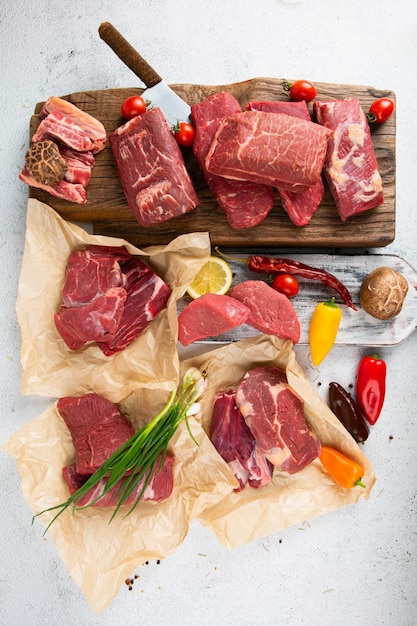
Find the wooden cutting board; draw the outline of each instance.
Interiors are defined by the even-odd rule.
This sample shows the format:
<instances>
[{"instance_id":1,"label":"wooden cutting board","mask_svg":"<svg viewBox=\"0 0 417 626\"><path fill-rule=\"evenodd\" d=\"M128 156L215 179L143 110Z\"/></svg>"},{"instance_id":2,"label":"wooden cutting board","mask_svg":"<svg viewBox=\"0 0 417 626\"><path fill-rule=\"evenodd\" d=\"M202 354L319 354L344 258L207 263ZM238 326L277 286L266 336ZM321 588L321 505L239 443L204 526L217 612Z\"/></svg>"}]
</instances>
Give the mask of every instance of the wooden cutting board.
<instances>
[{"instance_id":1,"label":"wooden cutting board","mask_svg":"<svg viewBox=\"0 0 417 626\"><path fill-rule=\"evenodd\" d=\"M200 205L191 213L155 226L144 228L137 223L127 205L109 146L97 155L92 177L87 188L87 204L82 206L55 198L39 189L29 188L29 195L51 206L66 220L80 222L92 222L95 234L121 237L140 247L156 244L166 244L181 233L209 231L213 245L240 247L364 247L380 247L388 245L395 237L395 112L387 122L372 127L373 141L384 188L384 204L344 223L340 220L333 200L327 186L323 201L310 223L302 228L294 226L283 209L277 197L273 209L263 223L253 228L240 230L232 229L208 188L190 148L183 150L186 165L200 200ZM188 104L194 104L219 91L226 90L233 94L244 108L249 100L288 100L288 93L283 90L284 79L256 78L239 83L211 86L183 84L170 85ZM108 134L123 122L120 112L121 103L128 96L141 93L143 89L127 88L74 93L63 97L99 119L104 125ZM318 101L352 97L358 98L366 112L374 99L385 95L395 99L394 93L365 86L316 83ZM30 122L30 138L40 122L38 114L43 103L38 103Z\"/></svg>"},{"instance_id":2,"label":"wooden cutting board","mask_svg":"<svg viewBox=\"0 0 417 626\"><path fill-rule=\"evenodd\" d=\"M342 310L342 317L335 344L340 345L373 346L392 346L400 343L415 331L417 324L417 272L403 259L395 255L373 254L327 255L313 254L291 254L291 259L314 267L323 269L337 277L349 291L358 310L356 311L344 305L339 295L321 282L298 277L300 288L298 294L291 301L299 319L301 331L299 344L309 344L309 330L311 318L317 302L327 301L333 296ZM409 287L401 313L390 320L383 321L373 318L360 307L359 294L362 282L371 271L383 266L392 268L401 274L407 280ZM244 261L249 257L241 252L227 259L233 273L232 287L247 280L268 280L270 276L252 272ZM220 344L240 340L259 335L257 331L245 323L235 329L198 343ZM192 300L186 294L178 303L179 312Z\"/></svg>"}]
</instances>

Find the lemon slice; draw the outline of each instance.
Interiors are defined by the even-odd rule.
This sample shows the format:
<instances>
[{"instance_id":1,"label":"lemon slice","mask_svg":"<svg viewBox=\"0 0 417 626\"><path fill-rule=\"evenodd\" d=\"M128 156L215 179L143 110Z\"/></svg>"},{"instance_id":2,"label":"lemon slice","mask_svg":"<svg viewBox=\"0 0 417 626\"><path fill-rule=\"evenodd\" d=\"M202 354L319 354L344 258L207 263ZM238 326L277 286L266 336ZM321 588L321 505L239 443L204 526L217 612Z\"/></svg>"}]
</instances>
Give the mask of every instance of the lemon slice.
<instances>
[{"instance_id":1,"label":"lemon slice","mask_svg":"<svg viewBox=\"0 0 417 626\"><path fill-rule=\"evenodd\" d=\"M200 270L187 290L187 292L194 300L208 293L212 293L220 295L225 295L230 288L232 283L232 272L230 267L227 262L223 259L212 255L207 262Z\"/></svg>"}]
</instances>

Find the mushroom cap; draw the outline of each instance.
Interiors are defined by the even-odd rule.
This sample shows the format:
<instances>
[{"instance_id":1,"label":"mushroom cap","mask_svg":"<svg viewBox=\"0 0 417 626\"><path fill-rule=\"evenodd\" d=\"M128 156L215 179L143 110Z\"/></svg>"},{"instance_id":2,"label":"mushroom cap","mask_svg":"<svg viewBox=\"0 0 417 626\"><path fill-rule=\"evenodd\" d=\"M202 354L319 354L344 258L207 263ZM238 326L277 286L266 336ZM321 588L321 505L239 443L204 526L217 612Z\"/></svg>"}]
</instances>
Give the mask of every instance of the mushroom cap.
<instances>
[{"instance_id":1,"label":"mushroom cap","mask_svg":"<svg viewBox=\"0 0 417 626\"><path fill-rule=\"evenodd\" d=\"M61 155L58 146L54 141L48 140L41 140L43 141L32 142L26 154L25 159L26 167L30 175L38 182L45 185L53 186L59 183L64 177L67 170L67 165L65 160Z\"/></svg>"}]
</instances>

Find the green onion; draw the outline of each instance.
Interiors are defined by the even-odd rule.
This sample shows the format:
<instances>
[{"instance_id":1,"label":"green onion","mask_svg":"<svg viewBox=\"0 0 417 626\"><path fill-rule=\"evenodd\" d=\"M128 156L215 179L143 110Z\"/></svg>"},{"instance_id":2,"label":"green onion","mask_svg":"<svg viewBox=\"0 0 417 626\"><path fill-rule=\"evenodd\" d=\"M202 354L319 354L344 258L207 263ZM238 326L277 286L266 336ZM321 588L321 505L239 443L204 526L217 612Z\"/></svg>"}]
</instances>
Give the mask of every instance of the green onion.
<instances>
[{"instance_id":1,"label":"green onion","mask_svg":"<svg viewBox=\"0 0 417 626\"><path fill-rule=\"evenodd\" d=\"M144 483L135 501L126 516L130 514L141 500L157 464L161 467L165 457L169 443L181 422L185 420L189 434L194 442L198 445L191 432L188 417L195 414L200 409L197 401L204 389L205 381L197 368L189 368L185 373L180 391L173 390L166 405L151 421L140 429L105 461L67 501L44 510L34 516L32 523L36 517L50 511L59 510L46 528L45 534L53 523L68 507L72 507L73 513L77 510L85 509L99 501L108 491L121 482L120 486L117 492L118 502L111 517L110 522L135 488L140 480L144 478ZM101 494L84 506L77 505L89 491L100 483L106 477L106 484Z\"/></svg>"}]
</instances>

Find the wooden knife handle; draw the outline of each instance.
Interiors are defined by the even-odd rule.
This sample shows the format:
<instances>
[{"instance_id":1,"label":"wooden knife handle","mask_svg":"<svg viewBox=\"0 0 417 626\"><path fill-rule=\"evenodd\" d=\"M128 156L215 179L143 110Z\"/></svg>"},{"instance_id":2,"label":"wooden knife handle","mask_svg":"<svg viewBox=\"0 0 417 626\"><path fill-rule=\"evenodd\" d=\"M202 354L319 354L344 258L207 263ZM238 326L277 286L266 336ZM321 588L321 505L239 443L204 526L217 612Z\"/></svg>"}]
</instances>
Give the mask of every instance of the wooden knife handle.
<instances>
[{"instance_id":1,"label":"wooden knife handle","mask_svg":"<svg viewBox=\"0 0 417 626\"><path fill-rule=\"evenodd\" d=\"M100 24L98 31L100 37L116 54L141 80L147 87L151 87L162 81L162 78L116 29L110 22L104 22Z\"/></svg>"}]
</instances>

